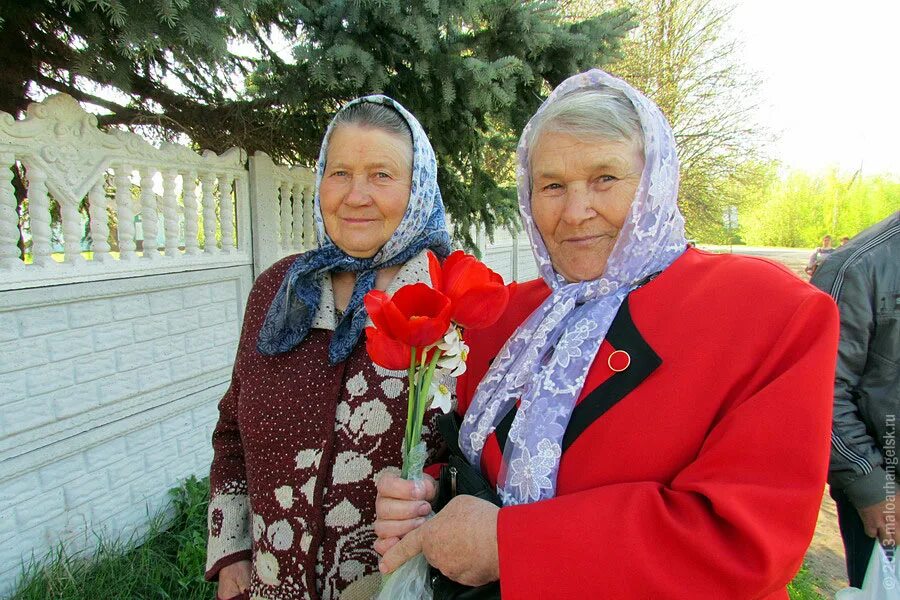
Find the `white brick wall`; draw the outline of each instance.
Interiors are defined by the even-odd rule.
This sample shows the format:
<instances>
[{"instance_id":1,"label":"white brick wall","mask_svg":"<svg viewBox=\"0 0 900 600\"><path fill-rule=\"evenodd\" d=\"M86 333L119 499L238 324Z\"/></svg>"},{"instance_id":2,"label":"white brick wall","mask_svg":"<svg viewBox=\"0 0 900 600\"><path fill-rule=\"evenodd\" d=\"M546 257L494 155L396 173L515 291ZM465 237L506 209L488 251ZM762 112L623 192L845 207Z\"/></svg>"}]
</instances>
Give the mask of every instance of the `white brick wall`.
<instances>
[{"instance_id":1,"label":"white brick wall","mask_svg":"<svg viewBox=\"0 0 900 600\"><path fill-rule=\"evenodd\" d=\"M94 532L118 540L142 533L149 517L167 505L167 491L189 475L206 475L212 453L209 441L217 415L216 405L228 382L250 279L249 265L196 272L0 292L0 576L0 597L10 591L25 559L42 556L61 541L73 552L95 546Z\"/></svg>"},{"instance_id":2,"label":"white brick wall","mask_svg":"<svg viewBox=\"0 0 900 600\"><path fill-rule=\"evenodd\" d=\"M141 531L149 515L155 514L166 505L168 489L191 474L202 475L207 472L212 453L209 441L216 418L215 412L199 407L175 416L172 420L185 423L186 427L166 426L166 422L106 442L38 470L23 474L4 483L0 496L0 537L7 543L0 544L0 595L4 595L18 574L21 560L30 556L33 549L38 557L59 540L76 550L92 545L92 532L101 532L108 538L125 538Z\"/></svg>"},{"instance_id":3,"label":"white brick wall","mask_svg":"<svg viewBox=\"0 0 900 600\"><path fill-rule=\"evenodd\" d=\"M210 436L216 419L216 403L227 386L251 275L249 264L198 271L0 292L0 597L11 588L25 558L42 555L62 541L73 551L94 546L93 532L119 539L141 534L149 516L164 508L168 490L190 474L205 475L211 458ZM496 243L485 249L485 260L508 280L511 275L513 242L499 233ZM538 275L524 234L518 241L518 279L525 280Z\"/></svg>"}]
</instances>

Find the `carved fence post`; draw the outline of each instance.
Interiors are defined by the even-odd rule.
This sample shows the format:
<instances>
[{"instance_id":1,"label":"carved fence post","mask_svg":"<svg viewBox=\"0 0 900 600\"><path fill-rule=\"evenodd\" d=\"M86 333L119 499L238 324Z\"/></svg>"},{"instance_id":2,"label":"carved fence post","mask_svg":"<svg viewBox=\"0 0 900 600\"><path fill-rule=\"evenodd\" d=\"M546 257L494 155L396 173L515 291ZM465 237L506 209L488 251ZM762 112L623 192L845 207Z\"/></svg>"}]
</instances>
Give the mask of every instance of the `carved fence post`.
<instances>
[{"instance_id":1,"label":"carved fence post","mask_svg":"<svg viewBox=\"0 0 900 600\"><path fill-rule=\"evenodd\" d=\"M90 229L92 242L93 261L104 262L110 259L109 231L107 211L108 201L105 188L105 178L101 178L94 185L89 194Z\"/></svg>"},{"instance_id":2,"label":"carved fence post","mask_svg":"<svg viewBox=\"0 0 900 600\"><path fill-rule=\"evenodd\" d=\"M191 170L182 172L182 191L184 208L185 226L185 251L187 255L195 256L200 253L198 238L199 228L198 219L199 221L197 174L194 170Z\"/></svg>"},{"instance_id":3,"label":"carved fence post","mask_svg":"<svg viewBox=\"0 0 900 600\"><path fill-rule=\"evenodd\" d=\"M252 226L253 211L250 206L249 183L247 173L243 172L235 179L235 211L237 219L236 230L236 243L237 247L240 251L251 252Z\"/></svg>"},{"instance_id":4,"label":"carved fence post","mask_svg":"<svg viewBox=\"0 0 900 600\"><path fill-rule=\"evenodd\" d=\"M254 265L254 277L257 277L280 257L279 246L280 242L279 233L280 222L279 217L280 213L278 193L278 182L275 176L275 165L271 158L263 152L257 152L250 158L249 183L249 194L251 217L253 261Z\"/></svg>"},{"instance_id":5,"label":"carved fence post","mask_svg":"<svg viewBox=\"0 0 900 600\"><path fill-rule=\"evenodd\" d=\"M204 242L204 252L207 254L217 254L216 227L216 210L214 192L215 178L215 174L209 171L201 173L201 179L203 192L202 199Z\"/></svg>"},{"instance_id":6,"label":"carved fence post","mask_svg":"<svg viewBox=\"0 0 900 600\"><path fill-rule=\"evenodd\" d=\"M292 228L292 251L303 251L303 229L304 225L303 204L303 186L301 181L294 181L292 189L293 203L292 207L293 211Z\"/></svg>"},{"instance_id":7,"label":"carved fence post","mask_svg":"<svg viewBox=\"0 0 900 600\"><path fill-rule=\"evenodd\" d=\"M118 242L120 254L120 260L132 260L135 256L135 238L134 215L131 181L132 166L128 164L120 164L115 169L115 194L118 228Z\"/></svg>"},{"instance_id":8,"label":"carved fence post","mask_svg":"<svg viewBox=\"0 0 900 600\"><path fill-rule=\"evenodd\" d=\"M29 202L29 216L31 224L33 264L37 266L49 267L52 263L50 245L50 228L51 222L49 201L46 184L46 175L40 167L26 168L28 175L29 184L27 193Z\"/></svg>"},{"instance_id":9,"label":"carved fence post","mask_svg":"<svg viewBox=\"0 0 900 600\"><path fill-rule=\"evenodd\" d=\"M220 196L220 218L222 238L222 253L232 253L234 249L234 205L232 193L232 178L225 173L218 174L218 180Z\"/></svg>"},{"instance_id":10,"label":"carved fence post","mask_svg":"<svg viewBox=\"0 0 900 600\"><path fill-rule=\"evenodd\" d=\"M168 169L163 172L163 209L165 241L165 256L172 258L180 256L178 244L179 224L178 207L176 189L176 180L178 176L177 170L173 169Z\"/></svg>"},{"instance_id":11,"label":"carved fence post","mask_svg":"<svg viewBox=\"0 0 900 600\"><path fill-rule=\"evenodd\" d=\"M280 243L283 252L289 252L291 247L292 219L291 201L290 196L292 187L289 180L283 179L280 183L280 217L281 229Z\"/></svg>"},{"instance_id":12,"label":"carved fence post","mask_svg":"<svg viewBox=\"0 0 900 600\"><path fill-rule=\"evenodd\" d=\"M143 259L155 259L159 258L157 238L158 234L158 214L156 194L153 189L152 174L152 169L143 165L139 168L141 192L141 220L143 235Z\"/></svg>"},{"instance_id":13,"label":"carved fence post","mask_svg":"<svg viewBox=\"0 0 900 600\"><path fill-rule=\"evenodd\" d=\"M317 246L315 230L314 215L314 185L307 185L304 189L303 196L304 218L304 223L303 238L304 250L311 250Z\"/></svg>"},{"instance_id":14,"label":"carved fence post","mask_svg":"<svg viewBox=\"0 0 900 600\"><path fill-rule=\"evenodd\" d=\"M24 263L19 257L18 241L19 237L17 201L12 180L14 176L15 156L10 153L2 153L0 157L0 269L20 269L24 267Z\"/></svg>"},{"instance_id":15,"label":"carved fence post","mask_svg":"<svg viewBox=\"0 0 900 600\"><path fill-rule=\"evenodd\" d=\"M57 197L60 207L64 239L65 257L65 262L71 264L80 264L84 263L84 259L81 254L81 238L82 234L81 219L78 200L72 198L62 197Z\"/></svg>"}]
</instances>

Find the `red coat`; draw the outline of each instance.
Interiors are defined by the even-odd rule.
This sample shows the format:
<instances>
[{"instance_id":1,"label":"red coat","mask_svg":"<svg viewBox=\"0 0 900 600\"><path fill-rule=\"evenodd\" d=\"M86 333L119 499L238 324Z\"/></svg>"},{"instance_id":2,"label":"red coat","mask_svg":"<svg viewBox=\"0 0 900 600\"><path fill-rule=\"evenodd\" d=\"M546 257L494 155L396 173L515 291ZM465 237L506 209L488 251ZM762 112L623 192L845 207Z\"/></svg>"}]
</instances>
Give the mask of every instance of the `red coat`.
<instances>
[{"instance_id":1,"label":"red coat","mask_svg":"<svg viewBox=\"0 0 900 600\"><path fill-rule=\"evenodd\" d=\"M761 259L709 254L692 248L655 279L632 293L621 309L593 365L566 434L555 499L500 509L497 529L502 593L505 599L607 598L612 599L787 599L785 587L798 570L813 534L825 483L828 462L832 388L838 333L838 315L832 300L776 264ZM519 285L504 317L492 328L467 334L471 349L468 371L458 383L459 410L464 413L478 384L503 342L550 292L542 280ZM497 435L492 435L485 448L481 469L495 482L502 453ZM627 350L633 362L624 372L612 373L607 359L614 348Z\"/></svg>"}]
</instances>

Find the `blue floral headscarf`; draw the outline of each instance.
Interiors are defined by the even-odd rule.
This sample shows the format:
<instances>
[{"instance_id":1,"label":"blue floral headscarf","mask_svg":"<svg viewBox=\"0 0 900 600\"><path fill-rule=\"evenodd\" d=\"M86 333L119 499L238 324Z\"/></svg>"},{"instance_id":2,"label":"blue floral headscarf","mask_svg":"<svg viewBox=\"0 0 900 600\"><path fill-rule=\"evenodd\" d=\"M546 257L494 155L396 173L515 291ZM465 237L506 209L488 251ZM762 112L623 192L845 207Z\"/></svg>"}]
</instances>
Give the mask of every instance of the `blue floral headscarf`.
<instances>
[{"instance_id":1,"label":"blue floral headscarf","mask_svg":"<svg viewBox=\"0 0 900 600\"><path fill-rule=\"evenodd\" d=\"M552 293L508 339L479 385L464 418L458 443L471 464L479 465L485 441L517 401L521 401L509 432L497 487L504 505L527 503L554 497L564 434L590 368L614 318L626 296L649 276L665 269L685 250L684 220L677 207L679 164L672 130L657 106L627 83L596 69L568 78L553 91L523 131L518 150L517 182L520 211L540 272ZM532 216L529 133L539 115L557 100L580 90L614 88L625 94L636 110L643 134L645 166L627 219L619 234L602 276L593 280L568 283L556 270Z\"/></svg>"},{"instance_id":2,"label":"blue floral headscarf","mask_svg":"<svg viewBox=\"0 0 900 600\"><path fill-rule=\"evenodd\" d=\"M335 124L333 119L325 135L317 163L314 213L318 248L301 254L290 267L268 311L257 341L257 348L262 354L273 355L290 351L306 338L320 303L323 278L334 272L356 272L357 277L348 307L337 324L329 348L329 360L333 365L346 359L362 336L367 317L363 304L363 296L374 287L377 270L405 263L427 248L444 258L450 251L451 243L445 220L445 212L437 180L437 167L434 151L419 121L395 100L382 95L371 95L351 101L342 108L341 112L354 105L362 103L382 104L397 111L411 129L413 145L412 182L409 201L401 222L385 245L371 258L356 258L347 254L334 243L326 232L320 204L319 189L326 163L328 142Z\"/></svg>"}]
</instances>

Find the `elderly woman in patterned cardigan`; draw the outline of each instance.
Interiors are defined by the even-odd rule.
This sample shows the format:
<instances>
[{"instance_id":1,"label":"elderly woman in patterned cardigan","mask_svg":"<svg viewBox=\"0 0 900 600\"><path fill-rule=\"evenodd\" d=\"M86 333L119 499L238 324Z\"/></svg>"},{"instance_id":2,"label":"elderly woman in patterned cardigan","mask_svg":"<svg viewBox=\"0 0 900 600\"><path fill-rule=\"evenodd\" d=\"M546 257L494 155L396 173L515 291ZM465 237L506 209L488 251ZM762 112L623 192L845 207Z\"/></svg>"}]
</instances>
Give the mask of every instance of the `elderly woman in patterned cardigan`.
<instances>
[{"instance_id":1,"label":"elderly woman in patterned cardigan","mask_svg":"<svg viewBox=\"0 0 900 600\"><path fill-rule=\"evenodd\" d=\"M370 96L350 102L338 113L327 131L318 162L315 207L318 249L280 260L259 277L250 293L231 384L220 403L220 417L214 433L206 579L218 581L218 598L308 599L369 598L378 590L377 557L372 549L375 489L372 482L381 472L398 464L406 405L405 373L385 371L370 361L361 335L368 320L361 298L374 287L391 293L403 285L428 279L428 249L444 257L450 249L433 150L418 121L396 102L383 96Z\"/></svg>"}]
</instances>

